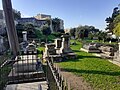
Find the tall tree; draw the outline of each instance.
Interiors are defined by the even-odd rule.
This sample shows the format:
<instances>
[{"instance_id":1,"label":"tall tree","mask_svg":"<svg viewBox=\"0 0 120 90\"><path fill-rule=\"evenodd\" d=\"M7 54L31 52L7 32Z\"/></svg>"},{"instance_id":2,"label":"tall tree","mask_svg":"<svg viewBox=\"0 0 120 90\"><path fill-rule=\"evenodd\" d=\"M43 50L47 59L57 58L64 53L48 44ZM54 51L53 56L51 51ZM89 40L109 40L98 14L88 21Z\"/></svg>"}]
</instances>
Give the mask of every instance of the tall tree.
<instances>
[{"instance_id":1,"label":"tall tree","mask_svg":"<svg viewBox=\"0 0 120 90\"><path fill-rule=\"evenodd\" d=\"M43 25L41 28L41 30L44 36L45 34L46 38L46 42L47 44L47 39L48 35L52 34L51 33L50 27L47 25Z\"/></svg>"},{"instance_id":2,"label":"tall tree","mask_svg":"<svg viewBox=\"0 0 120 90\"><path fill-rule=\"evenodd\" d=\"M119 11L118 7L115 7L113 10L112 16L107 18L106 17L106 21L105 19L106 23L108 23L107 28L106 26L106 30L110 30L108 31L114 33L113 29L115 28L115 22L114 21L115 19L120 13L119 14L120 10Z\"/></svg>"},{"instance_id":3,"label":"tall tree","mask_svg":"<svg viewBox=\"0 0 120 90\"><path fill-rule=\"evenodd\" d=\"M56 32L60 30L60 19L59 18L55 18L52 20L53 30L55 32Z\"/></svg>"}]
</instances>

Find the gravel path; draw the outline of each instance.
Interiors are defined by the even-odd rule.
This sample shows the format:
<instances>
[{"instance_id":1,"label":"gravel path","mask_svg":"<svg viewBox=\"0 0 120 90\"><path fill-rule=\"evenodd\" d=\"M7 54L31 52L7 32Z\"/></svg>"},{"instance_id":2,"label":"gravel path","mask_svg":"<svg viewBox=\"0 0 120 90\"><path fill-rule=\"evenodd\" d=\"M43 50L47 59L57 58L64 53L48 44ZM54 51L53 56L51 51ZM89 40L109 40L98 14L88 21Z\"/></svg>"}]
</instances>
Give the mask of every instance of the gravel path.
<instances>
[{"instance_id":1,"label":"gravel path","mask_svg":"<svg viewBox=\"0 0 120 90\"><path fill-rule=\"evenodd\" d=\"M70 72L67 72L62 70L60 73L62 74L64 78L66 78L68 82L70 85L71 90L93 90L89 84L85 81L84 80L82 77L79 77Z\"/></svg>"}]
</instances>

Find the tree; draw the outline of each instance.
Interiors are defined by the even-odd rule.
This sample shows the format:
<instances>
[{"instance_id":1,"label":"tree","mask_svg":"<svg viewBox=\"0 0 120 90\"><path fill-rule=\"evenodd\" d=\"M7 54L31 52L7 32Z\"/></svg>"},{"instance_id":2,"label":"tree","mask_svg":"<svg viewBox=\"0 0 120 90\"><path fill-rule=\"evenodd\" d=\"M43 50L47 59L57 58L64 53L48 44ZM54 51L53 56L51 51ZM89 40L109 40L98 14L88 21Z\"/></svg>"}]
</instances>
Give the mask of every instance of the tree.
<instances>
[{"instance_id":1,"label":"tree","mask_svg":"<svg viewBox=\"0 0 120 90\"><path fill-rule=\"evenodd\" d=\"M35 32L35 28L33 24L25 24L24 26L24 30L28 31L27 32L28 37L31 38L35 38L36 36Z\"/></svg>"},{"instance_id":2,"label":"tree","mask_svg":"<svg viewBox=\"0 0 120 90\"><path fill-rule=\"evenodd\" d=\"M47 39L48 35L52 34L51 33L50 27L47 25L43 25L41 28L41 30L44 36L45 34L46 38L46 42L47 44Z\"/></svg>"},{"instance_id":3,"label":"tree","mask_svg":"<svg viewBox=\"0 0 120 90\"><path fill-rule=\"evenodd\" d=\"M70 35L74 37L75 39L75 36L76 28L71 28L70 31Z\"/></svg>"},{"instance_id":4,"label":"tree","mask_svg":"<svg viewBox=\"0 0 120 90\"><path fill-rule=\"evenodd\" d=\"M114 20L114 22L113 20L114 26L113 33L118 37L120 37L120 13Z\"/></svg>"},{"instance_id":5,"label":"tree","mask_svg":"<svg viewBox=\"0 0 120 90\"><path fill-rule=\"evenodd\" d=\"M55 18L52 20L53 30L54 32L58 32L56 31L60 30L60 19L59 18Z\"/></svg>"},{"instance_id":6,"label":"tree","mask_svg":"<svg viewBox=\"0 0 120 90\"><path fill-rule=\"evenodd\" d=\"M21 14L20 11L18 11L14 9L11 11L13 11L14 19L17 20L15 19L20 19L21 18Z\"/></svg>"},{"instance_id":7,"label":"tree","mask_svg":"<svg viewBox=\"0 0 120 90\"><path fill-rule=\"evenodd\" d=\"M118 7L115 7L113 10L112 16L107 18L106 17L106 21L105 19L106 23L108 23L107 28L106 26L106 30L110 30L108 31L114 33L113 29L115 28L115 24L116 24L114 21L116 17L120 14L120 9L119 11Z\"/></svg>"},{"instance_id":8,"label":"tree","mask_svg":"<svg viewBox=\"0 0 120 90\"><path fill-rule=\"evenodd\" d=\"M22 24L17 24L16 27L17 32L18 36L18 37L22 37L22 31L24 31L24 25Z\"/></svg>"}]
</instances>

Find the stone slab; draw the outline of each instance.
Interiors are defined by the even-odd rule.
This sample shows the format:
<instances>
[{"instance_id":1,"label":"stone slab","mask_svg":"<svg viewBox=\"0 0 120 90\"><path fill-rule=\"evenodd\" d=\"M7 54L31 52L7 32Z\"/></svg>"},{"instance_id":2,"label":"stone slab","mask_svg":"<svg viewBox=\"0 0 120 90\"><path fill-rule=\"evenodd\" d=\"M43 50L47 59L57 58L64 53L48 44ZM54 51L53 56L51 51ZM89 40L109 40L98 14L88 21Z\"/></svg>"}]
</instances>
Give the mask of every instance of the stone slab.
<instances>
[{"instance_id":1,"label":"stone slab","mask_svg":"<svg viewBox=\"0 0 120 90\"><path fill-rule=\"evenodd\" d=\"M6 90L47 90L48 88L47 82L45 81L41 82L37 82L29 83L15 84L11 85L7 85Z\"/></svg>"}]
</instances>

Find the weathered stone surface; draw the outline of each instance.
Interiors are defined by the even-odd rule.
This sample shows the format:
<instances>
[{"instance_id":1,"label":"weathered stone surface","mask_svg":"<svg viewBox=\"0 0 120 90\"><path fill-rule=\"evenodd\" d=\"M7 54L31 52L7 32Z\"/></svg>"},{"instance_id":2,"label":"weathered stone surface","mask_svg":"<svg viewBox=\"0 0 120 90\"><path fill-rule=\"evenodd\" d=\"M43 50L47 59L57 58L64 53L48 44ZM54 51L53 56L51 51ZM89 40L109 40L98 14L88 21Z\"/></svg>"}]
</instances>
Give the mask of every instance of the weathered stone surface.
<instances>
[{"instance_id":1,"label":"weathered stone surface","mask_svg":"<svg viewBox=\"0 0 120 90\"><path fill-rule=\"evenodd\" d=\"M46 81L42 82L37 82L29 83L15 84L11 85L7 85L6 90L48 90L48 86Z\"/></svg>"}]
</instances>

